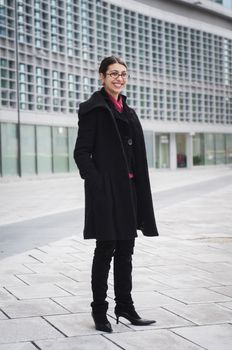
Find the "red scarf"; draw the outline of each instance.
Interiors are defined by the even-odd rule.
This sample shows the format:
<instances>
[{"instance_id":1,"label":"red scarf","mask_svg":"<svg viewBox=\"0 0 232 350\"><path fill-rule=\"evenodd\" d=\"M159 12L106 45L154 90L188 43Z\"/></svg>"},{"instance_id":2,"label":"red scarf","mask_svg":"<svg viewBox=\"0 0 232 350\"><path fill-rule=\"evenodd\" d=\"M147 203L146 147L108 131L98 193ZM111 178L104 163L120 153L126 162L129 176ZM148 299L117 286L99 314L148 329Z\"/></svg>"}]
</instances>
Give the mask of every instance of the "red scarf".
<instances>
[{"instance_id":1,"label":"red scarf","mask_svg":"<svg viewBox=\"0 0 232 350\"><path fill-rule=\"evenodd\" d=\"M111 94L107 93L109 98L110 98L111 101L114 105L118 112L122 112L123 108L123 104L122 97L120 94L118 100L115 99Z\"/></svg>"}]
</instances>

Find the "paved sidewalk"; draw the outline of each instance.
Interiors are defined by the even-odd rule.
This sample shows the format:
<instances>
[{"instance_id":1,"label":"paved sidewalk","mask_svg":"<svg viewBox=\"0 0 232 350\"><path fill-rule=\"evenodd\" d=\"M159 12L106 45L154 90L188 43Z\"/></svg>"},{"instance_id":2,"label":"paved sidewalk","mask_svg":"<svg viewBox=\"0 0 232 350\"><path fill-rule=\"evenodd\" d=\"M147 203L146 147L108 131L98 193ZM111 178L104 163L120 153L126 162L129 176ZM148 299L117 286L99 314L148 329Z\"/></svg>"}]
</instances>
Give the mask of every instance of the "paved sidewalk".
<instances>
[{"instance_id":1,"label":"paved sidewalk","mask_svg":"<svg viewBox=\"0 0 232 350\"><path fill-rule=\"evenodd\" d=\"M74 174L57 175L52 177L44 177L38 178L34 177L26 179L0 179L0 226L2 225L16 222L75 209L84 207L84 193L83 182L78 173ZM218 166L220 167L201 167L190 170L186 169L178 169L177 171L165 170L151 170L150 173L151 188L153 193L170 189L181 187L188 185L221 177L232 174L232 167Z\"/></svg>"},{"instance_id":2,"label":"paved sidewalk","mask_svg":"<svg viewBox=\"0 0 232 350\"><path fill-rule=\"evenodd\" d=\"M231 350L232 334L232 180L230 185L220 187L206 194L199 195L185 201L178 201L156 211L156 216L161 236L153 238L138 236L134 257L134 281L133 296L136 308L142 316L156 319L158 323L145 327L136 327L123 319L117 326L113 311L114 301L112 272L110 277L109 296L109 315L114 331L111 335L94 330L90 312L90 272L94 241L85 241L77 235L0 260L0 350L104 350L139 350L143 349L158 350L195 350L199 349L218 350ZM0 208L1 225L59 212L70 210L83 206L83 182L76 176L66 176L53 179L1 181L0 186L1 203ZM213 179L221 179L225 176L232 176L232 169L228 167L213 167L189 170L167 171L152 171L150 175L152 188L155 195L160 191L177 188L182 192L186 185L196 184Z\"/></svg>"}]
</instances>

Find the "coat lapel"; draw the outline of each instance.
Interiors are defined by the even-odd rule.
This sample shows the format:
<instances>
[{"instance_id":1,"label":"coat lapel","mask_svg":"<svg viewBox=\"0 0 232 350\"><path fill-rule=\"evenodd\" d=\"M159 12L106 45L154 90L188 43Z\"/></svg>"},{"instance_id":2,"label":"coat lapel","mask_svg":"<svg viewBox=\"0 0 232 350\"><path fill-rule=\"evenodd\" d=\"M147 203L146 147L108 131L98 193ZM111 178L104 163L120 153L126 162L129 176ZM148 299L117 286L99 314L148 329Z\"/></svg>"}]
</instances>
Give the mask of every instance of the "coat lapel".
<instances>
[{"instance_id":1,"label":"coat lapel","mask_svg":"<svg viewBox=\"0 0 232 350\"><path fill-rule=\"evenodd\" d=\"M103 95L100 91L96 91L88 100L80 104L79 109L79 114L82 115L90 113L93 110L99 109L103 109L106 111L110 118L113 124L113 128L116 134L117 134L117 138L120 146L121 151L123 155L125 165L127 173L129 173L129 169L128 168L126 155L124 149L116 121L114 116ZM124 95L123 98L125 102L126 97Z\"/></svg>"}]
</instances>

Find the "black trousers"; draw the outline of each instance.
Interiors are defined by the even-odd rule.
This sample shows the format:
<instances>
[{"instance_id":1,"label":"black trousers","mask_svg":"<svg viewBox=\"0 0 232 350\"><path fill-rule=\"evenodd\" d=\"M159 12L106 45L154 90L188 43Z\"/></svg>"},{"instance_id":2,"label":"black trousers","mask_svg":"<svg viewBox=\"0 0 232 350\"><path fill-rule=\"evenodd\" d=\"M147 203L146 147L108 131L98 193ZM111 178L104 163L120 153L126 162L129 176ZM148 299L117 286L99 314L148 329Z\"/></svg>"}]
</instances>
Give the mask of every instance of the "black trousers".
<instances>
[{"instance_id":1,"label":"black trousers","mask_svg":"<svg viewBox=\"0 0 232 350\"><path fill-rule=\"evenodd\" d=\"M131 293L132 289L132 257L135 243L135 239L128 240L124 240L96 241L96 248L95 248L92 266L92 276L91 281L93 296L93 301L91 304L94 313L106 312L109 303L106 301L108 286L108 278L112 257L114 257L114 283L115 301L117 307L128 307L133 304Z\"/></svg>"}]
</instances>

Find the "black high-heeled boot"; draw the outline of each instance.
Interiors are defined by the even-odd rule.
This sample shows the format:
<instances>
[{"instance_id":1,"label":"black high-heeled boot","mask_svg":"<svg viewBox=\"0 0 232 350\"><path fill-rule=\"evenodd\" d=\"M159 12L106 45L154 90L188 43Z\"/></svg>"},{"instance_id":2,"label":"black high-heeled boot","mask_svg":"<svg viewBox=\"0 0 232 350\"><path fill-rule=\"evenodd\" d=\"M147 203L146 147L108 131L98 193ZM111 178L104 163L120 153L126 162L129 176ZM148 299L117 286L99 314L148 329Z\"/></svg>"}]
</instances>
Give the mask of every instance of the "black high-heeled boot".
<instances>
[{"instance_id":1,"label":"black high-heeled boot","mask_svg":"<svg viewBox=\"0 0 232 350\"><path fill-rule=\"evenodd\" d=\"M143 326L149 325L156 322L155 320L151 320L143 319L139 316L137 312L135 311L134 306L126 307L123 309L116 306L115 309L116 321L117 325L119 321L119 317L122 317L130 321L132 325Z\"/></svg>"},{"instance_id":2,"label":"black high-heeled boot","mask_svg":"<svg viewBox=\"0 0 232 350\"><path fill-rule=\"evenodd\" d=\"M112 332L112 328L110 323L107 318L106 314L96 314L92 312L92 316L94 321L96 330L102 331L110 333Z\"/></svg>"},{"instance_id":3,"label":"black high-heeled boot","mask_svg":"<svg viewBox=\"0 0 232 350\"><path fill-rule=\"evenodd\" d=\"M92 315L95 325L96 330L102 331L110 333L112 332L112 328L110 323L107 317L108 302L106 301L102 302L104 303L99 303L93 302L91 303L92 311Z\"/></svg>"}]
</instances>

